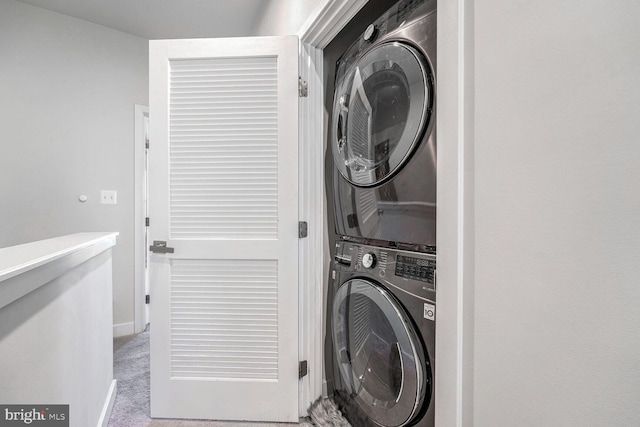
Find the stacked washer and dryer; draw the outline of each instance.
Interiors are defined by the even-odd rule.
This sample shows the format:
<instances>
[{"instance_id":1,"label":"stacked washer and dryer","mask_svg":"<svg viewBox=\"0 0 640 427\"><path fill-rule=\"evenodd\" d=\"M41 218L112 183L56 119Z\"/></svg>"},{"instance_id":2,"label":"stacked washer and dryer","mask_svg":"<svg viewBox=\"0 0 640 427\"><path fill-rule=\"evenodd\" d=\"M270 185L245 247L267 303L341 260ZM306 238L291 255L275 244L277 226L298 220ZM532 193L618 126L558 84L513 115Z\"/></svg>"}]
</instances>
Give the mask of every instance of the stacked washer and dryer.
<instances>
[{"instance_id":1,"label":"stacked washer and dryer","mask_svg":"<svg viewBox=\"0 0 640 427\"><path fill-rule=\"evenodd\" d=\"M435 130L436 0L402 0L380 17L344 52L337 65L333 112L329 127L329 145L334 157L333 182L337 242L331 268L328 309L328 331L331 335L330 346L332 396L352 425L395 427L405 426L432 427L434 423L433 381L434 377L436 287L436 134Z\"/></svg>"}]
</instances>

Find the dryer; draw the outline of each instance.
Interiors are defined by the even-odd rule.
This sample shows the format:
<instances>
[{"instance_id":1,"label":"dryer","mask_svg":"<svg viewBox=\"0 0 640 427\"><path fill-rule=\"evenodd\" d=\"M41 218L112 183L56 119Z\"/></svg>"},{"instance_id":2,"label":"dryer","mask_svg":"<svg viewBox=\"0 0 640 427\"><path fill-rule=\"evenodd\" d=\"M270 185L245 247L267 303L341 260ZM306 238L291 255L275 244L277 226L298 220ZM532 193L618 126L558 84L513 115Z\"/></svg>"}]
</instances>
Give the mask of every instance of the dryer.
<instances>
[{"instance_id":1,"label":"dryer","mask_svg":"<svg viewBox=\"0 0 640 427\"><path fill-rule=\"evenodd\" d=\"M337 64L333 111L329 128L329 142L334 161L334 203L337 234L354 241L435 253L436 199L436 134L435 129L436 107L435 79L436 59L436 2L431 0L402 0L370 25L362 36L342 55Z\"/></svg>"},{"instance_id":2,"label":"dryer","mask_svg":"<svg viewBox=\"0 0 640 427\"><path fill-rule=\"evenodd\" d=\"M330 350L332 365L327 371L333 373L331 394L341 411L354 427L365 426L398 427L407 426L434 427L433 387L435 346L435 274L436 260L434 255L370 246L340 240L336 246L330 291L328 331L331 335Z\"/></svg>"}]
</instances>

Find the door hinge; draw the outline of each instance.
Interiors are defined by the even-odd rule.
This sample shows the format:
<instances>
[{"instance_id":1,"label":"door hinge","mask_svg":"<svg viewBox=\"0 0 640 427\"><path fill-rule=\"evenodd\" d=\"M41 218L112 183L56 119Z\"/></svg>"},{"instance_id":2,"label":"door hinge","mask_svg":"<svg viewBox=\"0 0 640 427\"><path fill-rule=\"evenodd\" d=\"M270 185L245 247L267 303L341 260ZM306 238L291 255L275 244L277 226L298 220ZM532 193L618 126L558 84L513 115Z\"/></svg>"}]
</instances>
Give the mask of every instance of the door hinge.
<instances>
[{"instance_id":1,"label":"door hinge","mask_svg":"<svg viewBox=\"0 0 640 427\"><path fill-rule=\"evenodd\" d=\"M305 360L299 362L299 379L301 379L307 375L308 373L308 362Z\"/></svg>"},{"instance_id":2,"label":"door hinge","mask_svg":"<svg viewBox=\"0 0 640 427\"><path fill-rule=\"evenodd\" d=\"M146 295L145 298L145 302L146 304L150 304L150 295Z\"/></svg>"},{"instance_id":3,"label":"door hinge","mask_svg":"<svg viewBox=\"0 0 640 427\"><path fill-rule=\"evenodd\" d=\"M299 238L306 238L308 235L308 223L305 221L299 221L298 225L299 225L298 229L299 233Z\"/></svg>"},{"instance_id":4,"label":"door hinge","mask_svg":"<svg viewBox=\"0 0 640 427\"><path fill-rule=\"evenodd\" d=\"M299 77L299 97L307 97L308 95L308 85L307 81L303 80L302 77Z\"/></svg>"},{"instance_id":5,"label":"door hinge","mask_svg":"<svg viewBox=\"0 0 640 427\"><path fill-rule=\"evenodd\" d=\"M149 144L150 146L149 139L145 139L145 148L148 149L149 149Z\"/></svg>"},{"instance_id":6,"label":"door hinge","mask_svg":"<svg viewBox=\"0 0 640 427\"><path fill-rule=\"evenodd\" d=\"M149 217L146 217L145 220L145 226L148 226L146 227L150 226L150 221Z\"/></svg>"}]
</instances>

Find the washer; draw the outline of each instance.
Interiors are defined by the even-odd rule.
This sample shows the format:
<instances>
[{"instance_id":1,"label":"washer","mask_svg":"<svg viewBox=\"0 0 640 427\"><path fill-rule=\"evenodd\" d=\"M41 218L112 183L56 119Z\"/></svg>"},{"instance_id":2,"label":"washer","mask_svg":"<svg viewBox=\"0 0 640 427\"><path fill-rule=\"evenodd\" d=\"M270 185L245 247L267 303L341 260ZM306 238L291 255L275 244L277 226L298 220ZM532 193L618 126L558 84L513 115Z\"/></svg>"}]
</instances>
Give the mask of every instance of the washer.
<instances>
[{"instance_id":1,"label":"washer","mask_svg":"<svg viewBox=\"0 0 640 427\"><path fill-rule=\"evenodd\" d=\"M357 41L342 55L337 64L333 111L329 128L329 141L334 160L334 194L337 234L361 242L426 252L435 252L436 194L435 70L436 66L436 1L427 0L402 0L370 25Z\"/></svg>"},{"instance_id":2,"label":"washer","mask_svg":"<svg viewBox=\"0 0 640 427\"><path fill-rule=\"evenodd\" d=\"M403 426L434 427L433 387L435 344L435 272L436 262L435 255L391 249L341 241L336 244L328 308L332 366L327 371L333 373L331 396L354 427L365 426L399 427Z\"/></svg>"}]
</instances>

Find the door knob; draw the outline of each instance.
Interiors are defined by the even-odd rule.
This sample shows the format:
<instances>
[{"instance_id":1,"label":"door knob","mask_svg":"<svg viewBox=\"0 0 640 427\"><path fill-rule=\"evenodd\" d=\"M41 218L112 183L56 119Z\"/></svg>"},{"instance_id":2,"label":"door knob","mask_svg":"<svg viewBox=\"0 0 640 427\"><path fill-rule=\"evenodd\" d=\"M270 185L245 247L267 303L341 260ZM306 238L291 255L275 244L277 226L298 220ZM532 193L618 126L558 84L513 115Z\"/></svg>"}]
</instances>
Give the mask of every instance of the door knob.
<instances>
[{"instance_id":1,"label":"door knob","mask_svg":"<svg viewBox=\"0 0 640 427\"><path fill-rule=\"evenodd\" d=\"M153 245L150 246L149 250L154 253L174 253L174 248L170 247L167 247L167 242L165 241L155 241L154 240Z\"/></svg>"}]
</instances>

